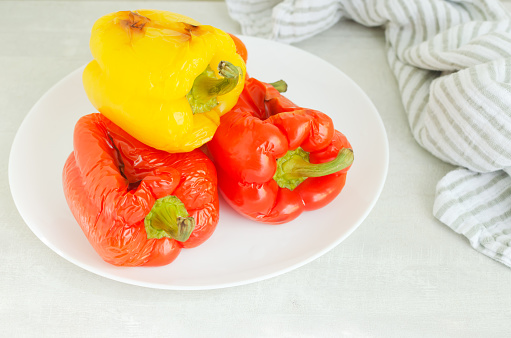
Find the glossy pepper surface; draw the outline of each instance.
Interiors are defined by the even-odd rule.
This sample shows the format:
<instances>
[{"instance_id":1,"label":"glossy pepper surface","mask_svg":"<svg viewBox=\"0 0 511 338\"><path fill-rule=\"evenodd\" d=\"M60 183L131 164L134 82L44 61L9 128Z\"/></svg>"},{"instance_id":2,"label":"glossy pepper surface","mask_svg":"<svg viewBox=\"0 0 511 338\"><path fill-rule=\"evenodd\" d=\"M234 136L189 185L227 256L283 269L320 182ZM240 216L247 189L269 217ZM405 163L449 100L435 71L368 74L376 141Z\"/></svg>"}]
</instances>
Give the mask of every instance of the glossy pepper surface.
<instances>
[{"instance_id":1,"label":"glossy pepper surface","mask_svg":"<svg viewBox=\"0 0 511 338\"><path fill-rule=\"evenodd\" d=\"M353 161L353 152L347 138L340 132L336 130L330 117L318 111L299 107L282 95L271 85L251 78L246 81L245 88L236 106L228 113L222 116L220 126L211 142L207 144L208 150L216 165L220 190L228 203L239 213L255 221L278 224L287 222L297 217L304 211L318 209L331 202L341 191L345 184L347 172Z\"/></svg>"},{"instance_id":2,"label":"glossy pepper surface","mask_svg":"<svg viewBox=\"0 0 511 338\"><path fill-rule=\"evenodd\" d=\"M198 149L188 153L173 154L151 148L138 141L100 114L91 114L83 117L77 122L74 132L74 149L66 161L63 171L63 183L66 200L73 214L93 248L106 262L120 266L157 266L169 264L177 257L182 248L197 247L211 236L218 221L218 201L216 171L213 162Z\"/></svg>"},{"instance_id":3,"label":"glossy pepper surface","mask_svg":"<svg viewBox=\"0 0 511 338\"><path fill-rule=\"evenodd\" d=\"M90 49L94 58L86 67L83 73L83 83L87 96L96 109L139 141L158 149L170 152L186 152L199 147L211 139L218 126L220 117L234 106L243 88L245 72L245 64L241 56L236 53L236 46L230 35L212 26L202 25L190 18L166 11L150 10L112 12L97 20L92 29L90 41Z\"/></svg>"}]
</instances>

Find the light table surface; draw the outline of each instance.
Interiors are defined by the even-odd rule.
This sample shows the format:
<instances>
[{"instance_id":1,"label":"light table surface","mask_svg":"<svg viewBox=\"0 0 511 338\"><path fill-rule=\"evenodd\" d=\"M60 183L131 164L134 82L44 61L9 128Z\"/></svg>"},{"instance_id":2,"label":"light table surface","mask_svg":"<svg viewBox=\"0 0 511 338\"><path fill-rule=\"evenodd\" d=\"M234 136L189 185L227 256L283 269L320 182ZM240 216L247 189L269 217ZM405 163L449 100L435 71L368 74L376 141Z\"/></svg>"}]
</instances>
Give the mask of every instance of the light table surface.
<instances>
[{"instance_id":1,"label":"light table surface","mask_svg":"<svg viewBox=\"0 0 511 338\"><path fill-rule=\"evenodd\" d=\"M0 337L164 337L441 337L508 337L511 314L511 270L473 250L467 241L433 218L432 209L436 182L453 168L430 155L415 142L410 132L396 83L387 63L383 30L364 27L349 21L342 21L326 32L294 45L326 60L351 77L368 95L380 113L388 135L390 150L390 161L387 182L376 206L356 231L333 250L303 267L270 279L247 285L209 291L174 291L144 288L113 281L88 272L62 258L42 243L31 231L19 215L10 193L7 173L9 152L17 129L32 106L56 82L91 59L88 46L89 32L95 20L104 14L119 10L146 8L163 9L184 14L232 33L240 33L239 25L229 17L225 3L214 1L0 1L0 105L1 109L0 140L1 169L0 220Z\"/></svg>"}]
</instances>

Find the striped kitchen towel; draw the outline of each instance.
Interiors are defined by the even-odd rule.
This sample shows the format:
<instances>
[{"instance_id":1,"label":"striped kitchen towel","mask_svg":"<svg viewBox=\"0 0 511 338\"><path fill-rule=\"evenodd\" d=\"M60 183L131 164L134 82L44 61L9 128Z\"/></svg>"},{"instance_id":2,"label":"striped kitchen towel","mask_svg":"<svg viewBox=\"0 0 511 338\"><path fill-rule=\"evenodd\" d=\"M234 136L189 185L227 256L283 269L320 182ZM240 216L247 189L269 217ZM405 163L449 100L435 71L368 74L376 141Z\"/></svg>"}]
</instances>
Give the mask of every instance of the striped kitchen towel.
<instances>
[{"instance_id":1,"label":"striped kitchen towel","mask_svg":"<svg viewBox=\"0 0 511 338\"><path fill-rule=\"evenodd\" d=\"M498 0L241 0L227 0L229 14L242 24L242 33L290 43L308 38L329 28L341 18L351 19L363 25L384 27L389 64L397 79L403 103L413 135L419 144L439 158L460 168L449 173L438 183L433 211L435 217L458 233L465 235L475 249L511 267L511 155L511 16Z\"/></svg>"}]
</instances>

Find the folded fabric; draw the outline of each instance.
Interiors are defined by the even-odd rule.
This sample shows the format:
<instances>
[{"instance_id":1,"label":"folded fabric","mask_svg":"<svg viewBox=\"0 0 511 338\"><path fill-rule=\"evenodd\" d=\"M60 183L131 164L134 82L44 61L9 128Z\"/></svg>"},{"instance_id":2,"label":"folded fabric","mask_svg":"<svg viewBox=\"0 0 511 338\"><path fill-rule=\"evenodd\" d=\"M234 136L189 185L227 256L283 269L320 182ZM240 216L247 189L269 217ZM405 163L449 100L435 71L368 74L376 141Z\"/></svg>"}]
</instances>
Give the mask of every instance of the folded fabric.
<instances>
[{"instance_id":1,"label":"folded fabric","mask_svg":"<svg viewBox=\"0 0 511 338\"><path fill-rule=\"evenodd\" d=\"M511 16L498 0L283 0L226 0L230 15L241 24L243 33L289 43L306 39L329 28L341 18L347 18L367 26L384 26L387 43L389 64L396 77L411 130L418 143L440 159L460 167L442 178L437 186L433 214L442 222L457 232L466 236L475 249L511 267L511 20Z\"/></svg>"}]
</instances>

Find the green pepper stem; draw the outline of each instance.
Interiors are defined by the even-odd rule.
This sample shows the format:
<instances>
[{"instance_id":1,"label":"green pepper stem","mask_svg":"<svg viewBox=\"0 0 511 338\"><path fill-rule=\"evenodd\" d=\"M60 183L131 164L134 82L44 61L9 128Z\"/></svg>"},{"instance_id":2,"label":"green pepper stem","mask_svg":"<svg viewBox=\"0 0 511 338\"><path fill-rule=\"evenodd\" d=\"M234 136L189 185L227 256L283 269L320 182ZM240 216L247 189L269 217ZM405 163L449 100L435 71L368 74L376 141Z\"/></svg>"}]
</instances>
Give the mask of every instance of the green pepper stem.
<instances>
[{"instance_id":1,"label":"green pepper stem","mask_svg":"<svg viewBox=\"0 0 511 338\"><path fill-rule=\"evenodd\" d=\"M278 80L280 81L277 81L269 84L272 85L279 93L283 93L286 92L288 87L287 83L283 80Z\"/></svg>"},{"instance_id":2,"label":"green pepper stem","mask_svg":"<svg viewBox=\"0 0 511 338\"><path fill-rule=\"evenodd\" d=\"M151 210L145 218L144 223L148 239L153 238L157 238L157 239L165 237L172 238L178 241L183 242L187 240L190 236L195 227L195 219L192 217L188 217L189 215L184 205L178 197L170 195L156 200Z\"/></svg>"},{"instance_id":3,"label":"green pepper stem","mask_svg":"<svg viewBox=\"0 0 511 338\"><path fill-rule=\"evenodd\" d=\"M329 162L314 164L304 160L300 157L294 157L283 164L283 170L291 177L319 177L329 175L339 171L347 167L352 164L354 157L352 149L345 148L340 151L335 159Z\"/></svg>"},{"instance_id":4,"label":"green pepper stem","mask_svg":"<svg viewBox=\"0 0 511 338\"><path fill-rule=\"evenodd\" d=\"M227 61L221 61L218 66L218 72L223 78L218 78L208 65L207 69L196 78L190 91L186 96L194 114L207 112L214 108L218 104L217 97L228 93L234 89L237 85L242 72L238 67Z\"/></svg>"},{"instance_id":5,"label":"green pepper stem","mask_svg":"<svg viewBox=\"0 0 511 338\"><path fill-rule=\"evenodd\" d=\"M309 162L309 154L300 148L288 152L282 157L277 160L277 169L273 178L281 188L288 188L290 191L294 189L309 177L319 177L332 174L344 169L351 165L354 159L353 150L347 148L341 149L335 159L329 162L315 164Z\"/></svg>"}]
</instances>

